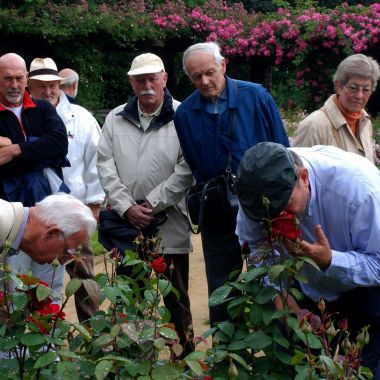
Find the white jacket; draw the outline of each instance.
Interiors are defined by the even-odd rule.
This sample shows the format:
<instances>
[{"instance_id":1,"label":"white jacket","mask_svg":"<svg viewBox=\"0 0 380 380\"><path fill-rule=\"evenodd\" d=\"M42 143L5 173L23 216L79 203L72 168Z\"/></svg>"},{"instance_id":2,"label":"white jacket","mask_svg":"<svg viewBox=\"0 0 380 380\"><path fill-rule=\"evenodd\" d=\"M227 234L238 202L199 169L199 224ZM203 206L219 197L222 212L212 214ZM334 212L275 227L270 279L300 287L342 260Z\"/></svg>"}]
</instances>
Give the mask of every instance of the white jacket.
<instances>
[{"instance_id":1,"label":"white jacket","mask_svg":"<svg viewBox=\"0 0 380 380\"><path fill-rule=\"evenodd\" d=\"M63 91L61 91L58 104L56 108L57 112L62 119L66 127L68 136L69 145L67 158L70 160L71 167L63 168L64 181L71 190L71 194L86 204L99 204L103 202L105 195L99 180L96 166L97 152L97 147L99 140L100 132L100 128L96 120L91 113L81 106L70 103Z\"/></svg>"},{"instance_id":2,"label":"white jacket","mask_svg":"<svg viewBox=\"0 0 380 380\"><path fill-rule=\"evenodd\" d=\"M174 254L187 253L191 251L191 246L189 228L184 209L184 199L185 189L191 186L193 182L193 176L183 157L173 120L174 109L180 104L172 98L166 90L164 103L160 115L154 119L146 131L141 128L137 111L137 101L135 96L129 102L116 108L106 117L98 147L98 169L101 182L113 209L121 216L139 200L148 200L153 207L155 213L165 209L168 216L167 221L159 227L159 234L162 238L161 246L166 254Z\"/></svg>"}]
</instances>

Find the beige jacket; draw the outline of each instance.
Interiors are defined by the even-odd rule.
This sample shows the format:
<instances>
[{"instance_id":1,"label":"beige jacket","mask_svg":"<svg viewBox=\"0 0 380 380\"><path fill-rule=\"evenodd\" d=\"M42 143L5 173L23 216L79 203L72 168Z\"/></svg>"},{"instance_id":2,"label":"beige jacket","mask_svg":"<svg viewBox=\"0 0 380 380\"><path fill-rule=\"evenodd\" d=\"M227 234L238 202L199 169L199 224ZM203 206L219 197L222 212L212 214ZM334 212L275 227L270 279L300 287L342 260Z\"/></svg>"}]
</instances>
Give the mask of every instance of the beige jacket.
<instances>
[{"instance_id":1,"label":"beige jacket","mask_svg":"<svg viewBox=\"0 0 380 380\"><path fill-rule=\"evenodd\" d=\"M21 224L23 215L23 206L20 202L15 203L11 203L4 200L0 199L0 245L7 241L7 240L12 243L15 239Z\"/></svg>"},{"instance_id":2,"label":"beige jacket","mask_svg":"<svg viewBox=\"0 0 380 380\"><path fill-rule=\"evenodd\" d=\"M193 177L190 170L183 157L173 121L173 104L176 109L180 102L173 101L170 95L166 94L164 104L160 114L145 131L141 128L137 112L137 101L135 97L126 105L122 105L113 110L106 118L99 141L97 166L99 178L113 209L121 216L138 200L147 199L157 212L165 209L168 215L168 219L160 228L159 234L162 238L161 246L166 254L187 253L191 251L191 245L189 227L184 206L184 190L193 184Z\"/></svg>"},{"instance_id":3,"label":"beige jacket","mask_svg":"<svg viewBox=\"0 0 380 380\"><path fill-rule=\"evenodd\" d=\"M374 164L374 153L372 145L372 125L368 114L364 109L358 125L358 134L359 138L355 137L348 125L344 117L337 106L334 100L336 95L332 95L325 103L323 107L307 116L299 125L292 140L291 145L295 147L310 147L316 145L330 145L338 147L346 151L356 153L365 157Z\"/></svg>"}]
</instances>

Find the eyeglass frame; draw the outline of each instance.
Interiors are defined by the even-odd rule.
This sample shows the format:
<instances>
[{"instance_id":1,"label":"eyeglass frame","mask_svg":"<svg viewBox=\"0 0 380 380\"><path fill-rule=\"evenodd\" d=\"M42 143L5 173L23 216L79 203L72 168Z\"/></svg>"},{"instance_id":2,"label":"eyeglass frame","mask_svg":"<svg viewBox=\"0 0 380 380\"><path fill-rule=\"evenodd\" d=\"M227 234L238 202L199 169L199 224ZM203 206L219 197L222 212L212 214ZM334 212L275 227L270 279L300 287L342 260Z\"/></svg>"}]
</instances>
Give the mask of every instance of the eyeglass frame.
<instances>
[{"instance_id":1,"label":"eyeglass frame","mask_svg":"<svg viewBox=\"0 0 380 380\"><path fill-rule=\"evenodd\" d=\"M363 95L368 96L368 97L372 95L373 91L373 87L371 86L363 86L354 84L346 85L346 84L342 86L352 95L355 95L359 93L361 89ZM369 87L371 88L368 88Z\"/></svg>"},{"instance_id":2,"label":"eyeglass frame","mask_svg":"<svg viewBox=\"0 0 380 380\"><path fill-rule=\"evenodd\" d=\"M77 252L77 249L75 248L69 248L68 245L65 234L62 231L61 233L62 239L64 242L64 244L65 246L63 255L61 255L57 258L61 265L64 266L65 266L73 261L76 256ZM69 258L63 262L60 260L66 258L67 257Z\"/></svg>"}]
</instances>

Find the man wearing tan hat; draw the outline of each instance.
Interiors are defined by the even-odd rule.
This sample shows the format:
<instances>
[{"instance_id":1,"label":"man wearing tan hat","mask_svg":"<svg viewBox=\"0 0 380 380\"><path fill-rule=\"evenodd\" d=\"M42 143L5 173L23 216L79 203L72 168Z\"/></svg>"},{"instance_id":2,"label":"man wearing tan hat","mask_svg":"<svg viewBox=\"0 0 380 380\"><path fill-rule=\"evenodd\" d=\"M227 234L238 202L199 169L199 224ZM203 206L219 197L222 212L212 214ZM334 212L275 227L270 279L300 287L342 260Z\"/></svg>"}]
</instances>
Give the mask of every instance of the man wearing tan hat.
<instances>
[{"instance_id":1,"label":"man wearing tan hat","mask_svg":"<svg viewBox=\"0 0 380 380\"><path fill-rule=\"evenodd\" d=\"M104 200L105 195L99 181L96 165L96 153L100 132L99 126L93 115L84 108L70 103L62 90L60 90L60 85L64 79L58 75L57 66L51 58L36 58L31 62L28 83L28 88L33 98L47 100L57 111L66 126L69 145L67 157L72 165L63 169L63 174L66 185L70 188L71 194L90 207L96 219L98 218L99 206ZM71 277L90 278L94 277L93 268L93 253L91 244L84 244L82 252L82 266L74 263L68 265L67 270ZM97 306L93 304L82 287L76 294L75 301L79 321L86 320L97 311ZM56 282L63 281L63 271L61 267L60 276L55 276Z\"/></svg>"},{"instance_id":2,"label":"man wearing tan hat","mask_svg":"<svg viewBox=\"0 0 380 380\"><path fill-rule=\"evenodd\" d=\"M159 228L159 235L162 239L159 252L163 252L168 267L166 275L180 294L179 301L173 292L164 298L164 302L171 314L171 319L175 326L184 349L182 357L195 349L192 340L192 320L188 293L189 253L192 249L188 224L184 212L184 190L192 185L193 177L183 157L173 122L174 111L179 105L166 88L167 78L163 62L157 55L146 53L136 57L133 61L128 75L135 95L125 104L118 106L106 117L99 143L97 164L100 180L107 194L113 210L120 216L127 219L133 227L140 231L146 229L152 222L156 213L166 211L167 219ZM172 262L175 270L170 274L169 267Z\"/></svg>"}]
</instances>

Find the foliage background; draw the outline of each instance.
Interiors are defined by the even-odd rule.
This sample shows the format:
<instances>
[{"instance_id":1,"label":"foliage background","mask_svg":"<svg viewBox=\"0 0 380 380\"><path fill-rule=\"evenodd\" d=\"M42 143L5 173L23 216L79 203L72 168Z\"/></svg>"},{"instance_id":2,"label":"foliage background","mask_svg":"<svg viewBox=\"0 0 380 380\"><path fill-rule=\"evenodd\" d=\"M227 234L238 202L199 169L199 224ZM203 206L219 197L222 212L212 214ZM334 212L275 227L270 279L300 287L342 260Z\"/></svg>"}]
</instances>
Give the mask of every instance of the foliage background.
<instances>
[{"instance_id":1,"label":"foliage background","mask_svg":"<svg viewBox=\"0 0 380 380\"><path fill-rule=\"evenodd\" d=\"M283 110L296 109L312 110L318 107L333 90L331 77L339 61L352 52L362 52L380 60L380 52L378 39L380 32L380 4L369 0L340 2L333 0L308 1L292 0L245 0L241 2L213 0L181 0L175 1L153 0L108 1L92 0L0 0L0 29L2 37L0 44L0 54L13 51L24 57L28 66L35 57L52 57L60 68L71 67L79 72L81 78L78 103L97 113L126 102L131 93L127 72L133 57L143 52L151 51L162 57L169 75L168 87L177 99L182 100L194 90L182 71L182 53L191 43L209 40L214 40L220 43L228 60L228 72L230 76L266 84ZM376 93L369 105L370 113L376 114L380 102Z\"/></svg>"}]
</instances>

